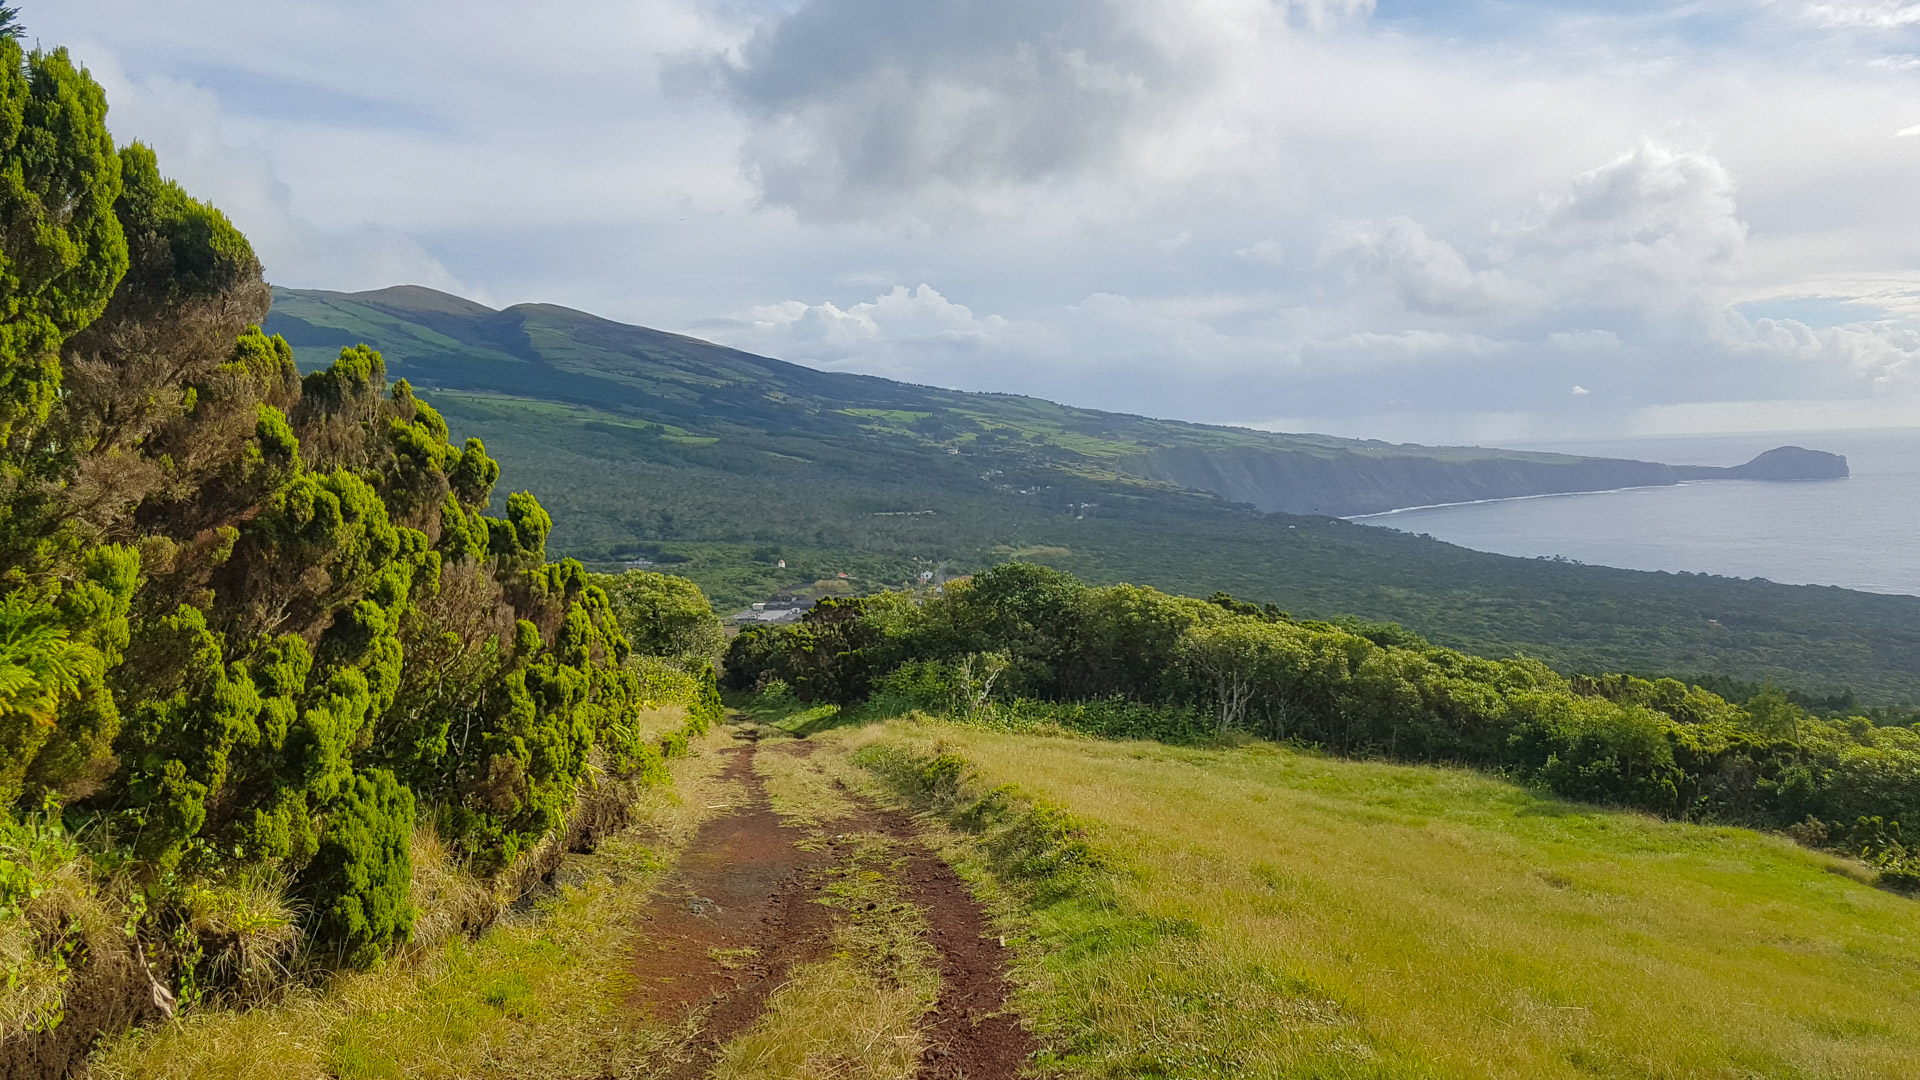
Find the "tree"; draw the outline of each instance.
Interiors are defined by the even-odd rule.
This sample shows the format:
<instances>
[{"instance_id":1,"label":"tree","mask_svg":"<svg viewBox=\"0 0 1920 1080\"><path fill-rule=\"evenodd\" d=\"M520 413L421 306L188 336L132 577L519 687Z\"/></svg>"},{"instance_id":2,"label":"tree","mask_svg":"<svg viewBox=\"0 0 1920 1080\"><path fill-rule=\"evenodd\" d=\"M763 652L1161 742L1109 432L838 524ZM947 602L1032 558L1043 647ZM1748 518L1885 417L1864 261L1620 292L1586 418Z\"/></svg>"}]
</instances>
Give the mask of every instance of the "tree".
<instances>
[{"instance_id":1,"label":"tree","mask_svg":"<svg viewBox=\"0 0 1920 1080\"><path fill-rule=\"evenodd\" d=\"M953 655L1003 649L1012 659L1007 681L1014 692L1050 696L1059 694L1062 668L1075 649L1082 621L1082 602L1087 588L1067 573L1039 564L1011 561L981 574L965 586L948 585L943 614L950 618L956 640L947 643Z\"/></svg>"},{"instance_id":2,"label":"tree","mask_svg":"<svg viewBox=\"0 0 1920 1080\"><path fill-rule=\"evenodd\" d=\"M1209 684L1217 710L1218 728L1221 733L1242 725L1264 674L1269 650L1261 632L1264 626L1249 619L1194 626L1182 638L1181 653L1184 660Z\"/></svg>"},{"instance_id":3,"label":"tree","mask_svg":"<svg viewBox=\"0 0 1920 1080\"><path fill-rule=\"evenodd\" d=\"M954 691L965 717L974 717L984 711L992 699L996 683L1010 664L1009 657L1003 652L969 653L954 666Z\"/></svg>"},{"instance_id":4,"label":"tree","mask_svg":"<svg viewBox=\"0 0 1920 1080\"><path fill-rule=\"evenodd\" d=\"M83 686L103 673L104 659L98 650L71 639L68 629L57 625L57 612L14 595L0 602L0 808L17 799L27 766L54 731L57 715L65 702L78 697Z\"/></svg>"},{"instance_id":5,"label":"tree","mask_svg":"<svg viewBox=\"0 0 1920 1080\"><path fill-rule=\"evenodd\" d=\"M114 206L121 192L121 160L105 125L105 94L86 72L73 66L65 50L25 54L14 37L0 35L0 159L10 166L0 171L0 449L45 419L60 383L59 349L66 339L101 315L128 266L127 246Z\"/></svg>"},{"instance_id":6,"label":"tree","mask_svg":"<svg viewBox=\"0 0 1920 1080\"><path fill-rule=\"evenodd\" d=\"M16 6L0 5L0 38L16 40L23 38L26 32L26 27L19 22L20 9Z\"/></svg>"},{"instance_id":7,"label":"tree","mask_svg":"<svg viewBox=\"0 0 1920 1080\"><path fill-rule=\"evenodd\" d=\"M609 578L600 579L621 626L637 654L711 661L724 646L724 632L706 596L696 584L684 578L634 569Z\"/></svg>"},{"instance_id":8,"label":"tree","mask_svg":"<svg viewBox=\"0 0 1920 1080\"><path fill-rule=\"evenodd\" d=\"M1797 743L1801 741L1801 729L1805 711L1791 702L1779 687L1767 684L1745 704L1749 727L1756 732L1770 736L1789 738Z\"/></svg>"}]
</instances>

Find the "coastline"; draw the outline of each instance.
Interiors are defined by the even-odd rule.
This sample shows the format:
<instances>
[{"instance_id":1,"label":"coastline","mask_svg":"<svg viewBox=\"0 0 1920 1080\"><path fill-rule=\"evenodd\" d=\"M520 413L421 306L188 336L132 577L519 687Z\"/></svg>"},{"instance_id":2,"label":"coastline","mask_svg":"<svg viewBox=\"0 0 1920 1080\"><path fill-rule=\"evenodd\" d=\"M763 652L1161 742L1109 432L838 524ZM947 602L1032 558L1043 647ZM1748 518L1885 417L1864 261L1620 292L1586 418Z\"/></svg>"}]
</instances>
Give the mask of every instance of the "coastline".
<instances>
[{"instance_id":1,"label":"coastline","mask_svg":"<svg viewBox=\"0 0 1920 1080\"><path fill-rule=\"evenodd\" d=\"M1920 430L1829 436L1829 448L1847 456L1854 467L1845 483L1751 481L1743 483L1710 482L1713 478L1688 479L1677 483L1429 504L1348 517L1353 523L1435 538L1468 549L1523 558L1560 557L1585 564L1633 570L1696 573L1793 585L1825 586L1887 596L1920 596L1920 557L1910 543L1920 525ZM1756 446L1789 437L1775 434L1581 445L1575 450L1727 461L1749 456ZM1618 495L1634 492L1632 500L1560 498L1564 495Z\"/></svg>"},{"instance_id":2,"label":"coastline","mask_svg":"<svg viewBox=\"0 0 1920 1080\"><path fill-rule=\"evenodd\" d=\"M1738 482L1740 478L1728 478L1728 480L1714 479L1683 480L1667 484L1635 485L1615 488L1560 492L1554 492L1418 505L1358 515L1345 515L1341 519L1366 524L1370 519L1386 518L1394 515L1426 510L1592 495L1598 495L1647 490L1659 490L1703 484L1725 483L1731 480ZM1777 481L1749 481L1751 483L1772 483Z\"/></svg>"}]
</instances>

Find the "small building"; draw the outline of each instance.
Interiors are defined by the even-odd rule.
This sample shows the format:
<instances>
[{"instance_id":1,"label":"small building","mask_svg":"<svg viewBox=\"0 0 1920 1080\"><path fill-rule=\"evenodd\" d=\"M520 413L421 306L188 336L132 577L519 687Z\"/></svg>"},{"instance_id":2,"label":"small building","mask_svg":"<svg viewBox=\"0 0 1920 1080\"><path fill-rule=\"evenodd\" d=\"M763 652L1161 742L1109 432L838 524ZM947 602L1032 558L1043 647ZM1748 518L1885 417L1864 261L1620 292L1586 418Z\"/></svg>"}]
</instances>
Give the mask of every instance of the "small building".
<instances>
[{"instance_id":1,"label":"small building","mask_svg":"<svg viewBox=\"0 0 1920 1080\"><path fill-rule=\"evenodd\" d=\"M739 612L729 617L729 621L740 623L780 624L798 621L805 612L804 607L769 606L765 604L755 604L750 609Z\"/></svg>"}]
</instances>

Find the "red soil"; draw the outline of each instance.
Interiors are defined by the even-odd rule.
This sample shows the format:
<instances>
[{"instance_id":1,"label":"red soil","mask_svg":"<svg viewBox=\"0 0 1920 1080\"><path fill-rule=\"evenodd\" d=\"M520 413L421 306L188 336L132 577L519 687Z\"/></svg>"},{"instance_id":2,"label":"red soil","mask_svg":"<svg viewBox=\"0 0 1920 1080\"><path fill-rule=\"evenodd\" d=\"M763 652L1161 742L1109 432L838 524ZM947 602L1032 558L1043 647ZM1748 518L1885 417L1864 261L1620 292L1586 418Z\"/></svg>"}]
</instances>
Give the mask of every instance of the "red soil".
<instances>
[{"instance_id":1,"label":"red soil","mask_svg":"<svg viewBox=\"0 0 1920 1080\"><path fill-rule=\"evenodd\" d=\"M708 820L682 855L673 875L643 914L647 938L634 960L636 1008L673 1024L710 1005L694 1045L663 1074L673 1080L690 1080L709 1070L721 1046L753 1025L794 965L825 956L832 924L829 908L815 902L815 873L832 859L831 853L801 851L796 830L783 828L752 765L757 743L731 749L723 777L742 783L749 795L730 812ZM915 1075L926 1080L1012 1080L1036 1044L1008 1010L1008 950L990 933L987 918L954 871L918 841L911 819L899 813L865 810L832 827L839 831L872 830L891 837L909 859L902 884L931 927L941 984L936 1008L924 1024L929 1043ZM769 752L807 754L813 747L791 742ZM754 949L754 953L715 958L716 951Z\"/></svg>"}]
</instances>

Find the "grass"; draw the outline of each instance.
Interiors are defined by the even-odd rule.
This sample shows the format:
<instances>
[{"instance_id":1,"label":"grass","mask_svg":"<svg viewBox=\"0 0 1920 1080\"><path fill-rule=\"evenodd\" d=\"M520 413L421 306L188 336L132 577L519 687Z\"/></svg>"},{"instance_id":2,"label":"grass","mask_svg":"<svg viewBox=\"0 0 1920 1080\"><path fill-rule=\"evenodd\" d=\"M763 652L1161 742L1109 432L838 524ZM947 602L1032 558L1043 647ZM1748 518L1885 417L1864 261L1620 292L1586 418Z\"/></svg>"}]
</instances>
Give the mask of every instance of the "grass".
<instances>
[{"instance_id":1,"label":"grass","mask_svg":"<svg viewBox=\"0 0 1920 1080\"><path fill-rule=\"evenodd\" d=\"M715 776L722 761L713 751L733 737L720 730L695 743L697 754L670 762L675 784L649 790L637 814L641 827L604 841L593 855L572 855L556 874L556 890L472 941L455 934L371 973L343 977L322 989L296 991L276 1004L243 1010L208 1009L189 1013L179 1023L139 1031L108 1042L92 1057L91 1075L102 1080L275 1077L358 1080L392 1077L585 1077L642 1075L659 1052L676 1044L683 1033L644 1026L626 1003L631 984L627 972L639 913L672 852L687 843L710 807L733 796Z\"/></svg>"},{"instance_id":2,"label":"grass","mask_svg":"<svg viewBox=\"0 0 1920 1080\"><path fill-rule=\"evenodd\" d=\"M1471 772L1332 760L1265 746L1203 750L1011 735L930 722L897 721L820 736L843 751L880 746L923 763L943 752L969 762L973 775L951 807L981 809L978 797L1008 783L1063 837L1085 822L1116 867L1099 885L1047 891L1045 858L1010 854L1021 817L971 838L955 834L951 854L992 894L998 887L1021 954L1022 1008L1050 1044L1050 1069L1076 1075L1288 1077L1911 1077L1920 1043L1920 904L1863 885L1864 869L1751 831L1676 824L1559 802Z\"/></svg>"},{"instance_id":3,"label":"grass","mask_svg":"<svg viewBox=\"0 0 1920 1080\"><path fill-rule=\"evenodd\" d=\"M836 787L815 763L797 754L774 752L756 754L755 767L763 781L772 807L787 826L807 829L817 841L825 825L854 813L855 805L844 791Z\"/></svg>"},{"instance_id":4,"label":"grass","mask_svg":"<svg viewBox=\"0 0 1920 1080\"><path fill-rule=\"evenodd\" d=\"M687 706L679 704L671 704L640 710L634 722L637 732L643 737L656 740L661 736L679 730L686 724L688 717Z\"/></svg>"}]
</instances>

